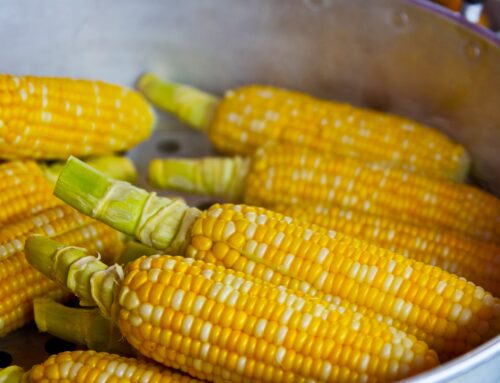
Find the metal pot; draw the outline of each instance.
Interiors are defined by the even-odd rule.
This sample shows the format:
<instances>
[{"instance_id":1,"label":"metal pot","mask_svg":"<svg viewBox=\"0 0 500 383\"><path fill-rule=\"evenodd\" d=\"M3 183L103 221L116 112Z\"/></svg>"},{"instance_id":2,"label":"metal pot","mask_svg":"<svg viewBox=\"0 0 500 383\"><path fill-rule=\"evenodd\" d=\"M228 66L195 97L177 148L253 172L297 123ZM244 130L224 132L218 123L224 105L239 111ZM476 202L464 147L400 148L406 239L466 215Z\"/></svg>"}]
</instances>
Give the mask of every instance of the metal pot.
<instances>
[{"instance_id":1,"label":"metal pot","mask_svg":"<svg viewBox=\"0 0 500 383\"><path fill-rule=\"evenodd\" d=\"M500 44L492 32L466 23L449 11L420 0L294 0L191 0L177 1L155 0L141 1L55 0L49 1L17 0L3 2L0 14L0 71L19 74L62 75L94 78L131 85L143 70L152 70L169 79L186 82L217 93L234 86L252 82L273 84L309 92L317 96L337 99L410 117L438 128L466 145L473 157L475 178L486 187L500 195ZM407 382L500 382L500 336L473 351ZM161 154L199 156L211 152L208 141L200 134L178 124L166 116L160 115L158 127L152 140L140 145L130 153L144 175L150 158ZM11 353L15 362L27 366L46 357L41 343L46 337L33 337L33 329L23 329L0 341L0 349Z\"/></svg>"}]
</instances>

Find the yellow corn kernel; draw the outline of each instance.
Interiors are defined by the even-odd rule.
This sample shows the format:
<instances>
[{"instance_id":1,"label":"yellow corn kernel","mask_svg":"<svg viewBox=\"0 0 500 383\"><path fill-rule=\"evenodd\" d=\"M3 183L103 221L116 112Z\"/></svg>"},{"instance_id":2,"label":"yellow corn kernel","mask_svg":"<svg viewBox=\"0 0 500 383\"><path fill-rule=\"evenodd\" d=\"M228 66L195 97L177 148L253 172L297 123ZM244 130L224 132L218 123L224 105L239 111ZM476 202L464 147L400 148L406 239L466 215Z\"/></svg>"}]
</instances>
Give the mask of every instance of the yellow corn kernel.
<instances>
[{"instance_id":1,"label":"yellow corn kernel","mask_svg":"<svg viewBox=\"0 0 500 383\"><path fill-rule=\"evenodd\" d=\"M0 379L5 378L12 383L41 383L49 381L53 383L79 382L94 383L119 383L123 382L136 383L150 382L155 383L194 383L199 381L186 375L165 368L153 363L103 352L88 351L69 351L51 356L42 363L34 366L28 371L24 373L20 368L12 366L0 372Z\"/></svg>"},{"instance_id":2,"label":"yellow corn kernel","mask_svg":"<svg viewBox=\"0 0 500 383\"><path fill-rule=\"evenodd\" d=\"M427 342L445 359L458 355L470 349L471 344L464 342L471 332L477 335L476 339L483 342L496 334L499 329L500 303L488 293L469 282L462 283L458 277L436 267L426 265L333 231L315 226L260 208L241 205L216 205L201 214L197 221L218 219L223 227L239 220L246 220L258 226L255 230L242 232L247 240L237 248L233 248L240 257L247 260L237 263L234 259L235 253L229 251L218 253L215 246L221 243L230 244L223 239L215 239L207 234L207 239L212 240L215 262L227 266L226 259L230 253L232 266L241 265L239 270L269 281L275 280L274 272L283 274L278 283L288 285L290 279L303 280L305 292L327 299L339 299L357 305L360 312L369 316L392 319L392 324L419 337ZM283 239L277 243L264 242L261 236L257 238L258 231L275 231L291 239L287 243ZM437 324L439 318L456 325L456 331L443 341L442 324ZM192 241L187 251L196 259L205 259L206 251L198 251ZM488 320L489 326L469 328L468 324L479 318ZM231 219L222 220L223 214L212 214L219 209L232 211ZM278 249L286 254L278 264L272 258ZM423 323L417 319L420 311L428 311L427 320ZM293 229L284 231L282 223ZM301 243L291 248L289 243ZM443 302L438 304L437 298L442 298ZM319 265L322 271L316 270ZM436 305L428 304L436 301Z\"/></svg>"},{"instance_id":3,"label":"yellow corn kernel","mask_svg":"<svg viewBox=\"0 0 500 383\"><path fill-rule=\"evenodd\" d=\"M302 148L276 145L269 145L260 149L254 156L245 182L244 199L246 203L262 206L273 206L279 204L294 204L314 206L338 206L344 209L361 211L383 217L391 217L402 221L420 224L429 227L440 227L458 231L482 240L494 242L500 245L500 226L496 224L500 218L500 199L472 186L439 181L395 169L386 168L375 164L368 164L357 159L337 157L319 154ZM310 166L303 165L310 162Z\"/></svg>"},{"instance_id":4,"label":"yellow corn kernel","mask_svg":"<svg viewBox=\"0 0 500 383\"><path fill-rule=\"evenodd\" d=\"M64 78L0 75L0 158L10 159L23 158L63 159L71 155L80 156L101 155L128 149L149 136L154 119L151 109L139 94L126 88L97 81L79 80Z\"/></svg>"},{"instance_id":5,"label":"yellow corn kernel","mask_svg":"<svg viewBox=\"0 0 500 383\"><path fill-rule=\"evenodd\" d=\"M368 318L347 308L327 303L304 294L273 285L243 273L200 261L178 257L154 255L136 260L127 265L124 278L117 297L120 307L117 316L120 329L129 342L143 354L167 366L176 366L194 376L216 381L250 381L271 380L273 376L283 382L306 378L321 381L336 381L334 367L342 367L346 378L367 381L396 379L411 375L437 364L436 355L422 342L373 318ZM164 288L165 301L156 305L150 300L148 292L156 285ZM395 366L391 372L377 367L380 359L386 360ZM365 347L378 338L383 349ZM157 310L161 311L161 321L153 320ZM148 276L153 272L159 276L154 282ZM350 355L339 360L335 354ZM170 357L163 348L173 351ZM160 344L153 334L159 334ZM403 352L390 352L397 348ZM212 366L208 370L205 363Z\"/></svg>"},{"instance_id":6,"label":"yellow corn kernel","mask_svg":"<svg viewBox=\"0 0 500 383\"><path fill-rule=\"evenodd\" d=\"M48 207L58 203L58 200L52 196L53 185L48 182L39 166L34 161L13 161L0 164L0 224L4 224L12 222Z\"/></svg>"},{"instance_id":7,"label":"yellow corn kernel","mask_svg":"<svg viewBox=\"0 0 500 383\"><path fill-rule=\"evenodd\" d=\"M354 210L346 210L335 207L320 207L316 208L297 205L275 205L272 210L354 237L368 241L412 259L439 267L450 272L464 277L489 291L495 296L500 296L500 282L498 278L500 271L500 247L492 243L482 242L450 230L430 228L400 221L389 217L381 217Z\"/></svg>"}]
</instances>

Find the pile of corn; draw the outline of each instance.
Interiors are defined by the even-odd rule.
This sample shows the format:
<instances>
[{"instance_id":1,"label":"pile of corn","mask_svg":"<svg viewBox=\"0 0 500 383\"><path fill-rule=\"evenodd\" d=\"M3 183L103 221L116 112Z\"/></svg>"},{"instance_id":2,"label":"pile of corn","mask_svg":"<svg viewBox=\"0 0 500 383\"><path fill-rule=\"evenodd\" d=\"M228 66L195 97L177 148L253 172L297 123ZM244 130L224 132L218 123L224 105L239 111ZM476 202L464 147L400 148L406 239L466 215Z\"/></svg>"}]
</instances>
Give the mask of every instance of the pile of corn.
<instances>
[{"instance_id":1,"label":"pile of corn","mask_svg":"<svg viewBox=\"0 0 500 383\"><path fill-rule=\"evenodd\" d=\"M0 271L4 299L0 309L0 335L5 335L34 319L40 331L47 332L90 350L60 353L26 371L14 365L0 371L0 382L28 382L389 382L415 375L469 351L500 333L500 199L465 183L471 162L465 148L433 129L404 118L319 99L283 89L254 85L232 90L221 99L184 85L164 82L147 73L137 84L147 99L196 128L207 132L217 150L233 156L196 159L158 158L150 163L149 180L157 188L210 195L221 200L203 212L178 199L161 197L130 184L135 173L127 159L108 155L127 150L147 138L155 121L150 107L138 92L95 81L48 78L0 76L0 157L8 161L0 165L1 188ZM66 306L64 302L76 296L81 307ZM46 164L46 160L66 160L66 164Z\"/></svg>"}]
</instances>

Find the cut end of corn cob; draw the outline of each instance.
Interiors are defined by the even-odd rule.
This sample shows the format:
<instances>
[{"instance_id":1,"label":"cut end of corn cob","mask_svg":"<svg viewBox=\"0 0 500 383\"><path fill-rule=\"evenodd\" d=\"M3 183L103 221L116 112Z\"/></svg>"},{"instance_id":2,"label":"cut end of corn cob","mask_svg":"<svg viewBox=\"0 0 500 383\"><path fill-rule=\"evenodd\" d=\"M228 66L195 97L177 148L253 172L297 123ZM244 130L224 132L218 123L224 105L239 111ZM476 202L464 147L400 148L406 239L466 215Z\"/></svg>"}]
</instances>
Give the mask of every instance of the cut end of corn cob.
<instances>
[{"instance_id":1,"label":"cut end of corn cob","mask_svg":"<svg viewBox=\"0 0 500 383\"><path fill-rule=\"evenodd\" d=\"M98 306L105 316L110 319L117 284L122 278L123 273L119 265L108 266L93 256L88 256L85 249L72 246L67 246L61 243L42 236L32 236L26 240L25 251L28 262L39 271L48 277L57 281L60 285L68 287L80 300L81 306ZM90 283L90 276L93 277Z\"/></svg>"},{"instance_id":2,"label":"cut end of corn cob","mask_svg":"<svg viewBox=\"0 0 500 383\"><path fill-rule=\"evenodd\" d=\"M111 177L128 182L134 182L137 177L137 172L134 164L128 157L110 155L108 156L103 156L86 159L85 162L92 167ZM60 173L64 166L64 162L57 162L46 165L41 165L45 175L51 183L55 184Z\"/></svg>"},{"instance_id":3,"label":"cut end of corn cob","mask_svg":"<svg viewBox=\"0 0 500 383\"><path fill-rule=\"evenodd\" d=\"M101 155L129 149L149 136L154 123L153 111L141 95L127 88L98 81L78 80L63 78L0 75L0 158L13 159L17 158L64 159L71 155L82 156Z\"/></svg>"},{"instance_id":4,"label":"cut end of corn cob","mask_svg":"<svg viewBox=\"0 0 500 383\"><path fill-rule=\"evenodd\" d=\"M133 356L137 354L125 341L112 321L103 317L98 308L75 308L67 307L60 303L48 298L38 298L33 301L35 322L39 331L48 333L75 344L83 345L92 350L109 352L129 356Z\"/></svg>"},{"instance_id":5,"label":"cut end of corn cob","mask_svg":"<svg viewBox=\"0 0 500 383\"><path fill-rule=\"evenodd\" d=\"M56 184L54 194L67 203L86 214L103 221L112 227L125 233L136 237L145 245L175 253L181 253L187 244L188 232L192 222L199 216L199 210L190 207L180 200L174 200L167 198L159 198L154 194L133 186L125 182L114 180L95 170L76 158L69 158ZM152 235L150 226L156 226L158 230Z\"/></svg>"},{"instance_id":6,"label":"cut end of corn cob","mask_svg":"<svg viewBox=\"0 0 500 383\"><path fill-rule=\"evenodd\" d=\"M189 86L171 82L164 82L152 73L146 73L140 77L137 84L138 88L151 102L170 113L174 114L182 121L199 130L207 130L212 121L214 111L220 100L212 95Z\"/></svg>"},{"instance_id":7,"label":"cut end of corn cob","mask_svg":"<svg viewBox=\"0 0 500 383\"><path fill-rule=\"evenodd\" d=\"M223 158L213 157L208 157L201 159L187 159L177 158L155 159L150 163L149 172L149 181L153 186L165 189L169 189L191 193L203 194L225 198L231 200L240 200L243 196L243 191L244 181L247 175L250 162L250 158L234 157Z\"/></svg>"}]
</instances>

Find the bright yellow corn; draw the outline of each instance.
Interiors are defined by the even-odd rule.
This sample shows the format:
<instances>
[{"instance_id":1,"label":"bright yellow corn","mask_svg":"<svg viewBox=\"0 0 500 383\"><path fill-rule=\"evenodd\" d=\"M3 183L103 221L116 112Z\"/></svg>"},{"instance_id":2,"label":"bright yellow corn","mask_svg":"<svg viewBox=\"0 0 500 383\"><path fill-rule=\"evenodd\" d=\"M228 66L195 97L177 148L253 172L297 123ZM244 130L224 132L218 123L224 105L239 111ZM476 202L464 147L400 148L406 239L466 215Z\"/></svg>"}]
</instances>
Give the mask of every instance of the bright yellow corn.
<instances>
[{"instance_id":1,"label":"bright yellow corn","mask_svg":"<svg viewBox=\"0 0 500 383\"><path fill-rule=\"evenodd\" d=\"M102 352L90 351L69 351L50 356L46 361L31 368L28 372L24 372L20 367L12 366L0 371L0 383L67 383L74 382L97 383L147 383L194 383L199 381L152 363Z\"/></svg>"},{"instance_id":2,"label":"bright yellow corn","mask_svg":"<svg viewBox=\"0 0 500 383\"><path fill-rule=\"evenodd\" d=\"M500 332L500 302L482 288L439 268L409 259L390 251L353 238L263 209L241 205L216 205L202 213L181 202L162 197L125 183L115 181L96 171L76 159L69 159L55 187L55 195L85 213L105 222L129 235L133 235L146 245L208 261L220 261L225 257L230 257L224 263L230 267L252 267L250 261L254 264L260 263L291 278L304 281L325 294L336 296L385 316L390 316L405 324L417 326L430 346L441 354L456 355L469 350Z\"/></svg>"},{"instance_id":3,"label":"bright yellow corn","mask_svg":"<svg viewBox=\"0 0 500 383\"><path fill-rule=\"evenodd\" d=\"M52 195L53 185L47 181L40 167L35 162L29 161L12 161L0 165L0 225L16 221L18 219L37 212L46 207L54 205L58 202Z\"/></svg>"},{"instance_id":4,"label":"bright yellow corn","mask_svg":"<svg viewBox=\"0 0 500 383\"><path fill-rule=\"evenodd\" d=\"M404 325L414 325L413 331L424 340L444 358L459 354L492 337L500 331L500 302L482 288L435 267L408 259L389 251L335 232L307 224L260 208L238 205L214 205L193 224L187 255L210 262L217 262L238 270L253 269L258 262L289 277L309 283L314 289L328 295L335 296L385 316L390 316Z\"/></svg>"},{"instance_id":5,"label":"bright yellow corn","mask_svg":"<svg viewBox=\"0 0 500 383\"><path fill-rule=\"evenodd\" d=\"M66 159L69 155L81 156L100 155L128 149L145 139L149 136L154 119L151 109L139 94L126 88L97 81L77 80L64 78L0 75L0 158L12 159L21 158Z\"/></svg>"},{"instance_id":6,"label":"bright yellow corn","mask_svg":"<svg viewBox=\"0 0 500 383\"><path fill-rule=\"evenodd\" d=\"M361 211L345 210L334 207L326 208L313 208L296 205L276 205L272 210L367 241L401 254L406 257L439 267L450 272L464 277L491 292L495 296L500 297L500 247L492 243L482 242L449 230L442 230L415 225L388 218L367 214Z\"/></svg>"},{"instance_id":7,"label":"bright yellow corn","mask_svg":"<svg viewBox=\"0 0 500 383\"><path fill-rule=\"evenodd\" d=\"M373 161L450 180L463 181L469 169L469 157L463 146L453 142L443 134L419 123L397 116L359 108L336 102L316 99L305 94L267 86L251 85L227 92L222 100L187 86L163 82L151 74L145 74L139 82L139 88L150 100L195 127L206 131L217 149L227 153L245 155L252 154L257 148L270 141L280 142L287 145L297 145L321 152L359 158L366 161Z\"/></svg>"},{"instance_id":8,"label":"bright yellow corn","mask_svg":"<svg viewBox=\"0 0 500 383\"><path fill-rule=\"evenodd\" d=\"M33 319L32 300L37 297L49 297L59 300L69 297L69 293L31 267L26 260L24 252L24 243L29 234L44 234L65 242L85 247L92 251L98 251L106 261L111 262L117 257L123 248L120 234L107 226L83 216L68 206L60 205L45 210L14 224L3 226L0 231L0 336L4 336L15 329L21 327Z\"/></svg>"},{"instance_id":9,"label":"bright yellow corn","mask_svg":"<svg viewBox=\"0 0 500 383\"><path fill-rule=\"evenodd\" d=\"M304 148L273 144L262 147L250 158L208 158L199 160L181 159L166 159L153 161L150 167L149 178L155 185L183 190L209 193L213 195L228 196L235 200L258 206L272 207L279 204L322 207L338 206L344 209L357 210L383 217L390 217L403 221L433 227L441 227L461 232L478 239L500 244L500 199L472 186L436 180L396 169L392 169L350 158L319 154Z\"/></svg>"},{"instance_id":10,"label":"bright yellow corn","mask_svg":"<svg viewBox=\"0 0 500 383\"><path fill-rule=\"evenodd\" d=\"M130 263L124 271L117 265L108 268L82 251L42 237L31 237L27 245L30 262L68 285L77 286L72 290L86 301L95 302L103 312L115 319L126 340L144 355L165 365L183 370L193 376L217 382L292 382L312 380L327 382L343 382L352 381L369 382L390 381L414 374L437 364L436 354L428 349L424 342L377 321L347 310L334 310L319 300L306 296L299 296L287 290L237 272L200 261L178 257L155 255L141 258ZM51 267L57 267L57 273L51 273Z\"/></svg>"}]
</instances>

